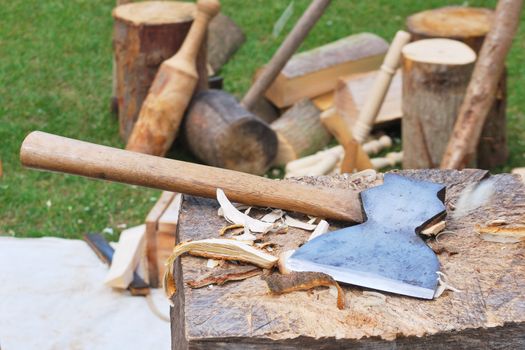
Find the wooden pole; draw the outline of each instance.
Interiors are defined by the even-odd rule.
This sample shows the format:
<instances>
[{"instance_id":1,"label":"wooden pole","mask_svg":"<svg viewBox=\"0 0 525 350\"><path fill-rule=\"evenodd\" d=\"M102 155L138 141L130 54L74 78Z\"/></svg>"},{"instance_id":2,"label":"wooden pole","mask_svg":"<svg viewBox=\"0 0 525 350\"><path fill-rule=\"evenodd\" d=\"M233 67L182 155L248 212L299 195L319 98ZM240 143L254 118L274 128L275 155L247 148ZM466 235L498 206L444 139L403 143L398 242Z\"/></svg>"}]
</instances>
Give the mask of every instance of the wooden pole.
<instances>
[{"instance_id":1,"label":"wooden pole","mask_svg":"<svg viewBox=\"0 0 525 350\"><path fill-rule=\"evenodd\" d=\"M493 25L484 42L463 102L461 106L451 139L448 144L440 168L446 168L460 169L465 167L474 155L483 126L495 97L499 80L504 69L504 62L519 24L523 0L500 0L496 8Z\"/></svg>"},{"instance_id":2,"label":"wooden pole","mask_svg":"<svg viewBox=\"0 0 525 350\"><path fill-rule=\"evenodd\" d=\"M383 102L393 77L398 67L403 46L410 41L410 34L404 31L398 31L395 36L382 64L373 86L368 95L365 103L358 116L358 118L353 128L353 134L358 143L362 143L366 140L373 126Z\"/></svg>"},{"instance_id":3,"label":"wooden pole","mask_svg":"<svg viewBox=\"0 0 525 350\"><path fill-rule=\"evenodd\" d=\"M120 135L123 140L127 141L138 118L139 112L161 63L175 54L180 48L192 24L197 7L192 3L180 2L149 1L132 3L116 7L113 11L114 23L114 31L113 36L115 67L114 66L113 92L117 105ZM199 87L207 84L206 61L206 49L204 46L199 52L197 60L197 70L199 74Z\"/></svg>"},{"instance_id":4,"label":"wooden pole","mask_svg":"<svg viewBox=\"0 0 525 350\"><path fill-rule=\"evenodd\" d=\"M406 23L407 29L412 35L414 40L433 38L447 38L464 42L478 54L494 19L494 11L490 9L459 6L449 6L420 12L408 17ZM506 71L504 71L500 79L495 100L489 112L478 143L476 160L470 163L477 163L477 168L489 169L505 164L508 154L506 131Z\"/></svg>"},{"instance_id":5,"label":"wooden pole","mask_svg":"<svg viewBox=\"0 0 525 350\"><path fill-rule=\"evenodd\" d=\"M218 0L198 0L197 5L197 14L190 30L180 50L172 57L162 63L139 113L139 118L127 142L126 149L138 152L161 156L164 156L175 139L185 111L197 85L198 79L198 73L196 67L197 56L205 37L208 23L219 11L220 7Z\"/></svg>"},{"instance_id":6,"label":"wooden pole","mask_svg":"<svg viewBox=\"0 0 525 350\"><path fill-rule=\"evenodd\" d=\"M402 106L403 110L402 129L402 138L404 155L403 167L411 169L420 168L434 168L438 166L453 128L458 109L464 96L476 56L473 50L461 42L448 39L427 39L410 43L403 48L403 83Z\"/></svg>"}]
</instances>

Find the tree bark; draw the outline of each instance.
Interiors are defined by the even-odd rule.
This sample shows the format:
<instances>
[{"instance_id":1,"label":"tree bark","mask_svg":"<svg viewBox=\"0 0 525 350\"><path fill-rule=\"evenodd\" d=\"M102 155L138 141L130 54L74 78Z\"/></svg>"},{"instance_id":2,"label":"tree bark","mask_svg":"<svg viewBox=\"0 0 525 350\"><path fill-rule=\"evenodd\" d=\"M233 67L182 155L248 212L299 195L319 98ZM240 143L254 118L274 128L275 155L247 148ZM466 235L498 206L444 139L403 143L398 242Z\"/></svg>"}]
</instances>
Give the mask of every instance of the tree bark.
<instances>
[{"instance_id":1,"label":"tree bark","mask_svg":"<svg viewBox=\"0 0 525 350\"><path fill-rule=\"evenodd\" d=\"M420 12L407 18L406 25L414 40L433 38L447 38L462 41L478 53L489 30L494 17L494 11L484 8L451 6ZM506 162L508 155L506 140L506 72L504 72L499 80L498 93L489 113L483 129L481 138L477 148L477 167L487 169L502 165Z\"/></svg>"},{"instance_id":2,"label":"tree bark","mask_svg":"<svg viewBox=\"0 0 525 350\"><path fill-rule=\"evenodd\" d=\"M257 174L263 174L270 166L277 152L277 138L274 131L264 122L251 113L242 108L234 97L222 91L216 90L202 91L196 95L185 119L183 127L189 148L193 154L205 163L213 166Z\"/></svg>"},{"instance_id":3,"label":"tree bark","mask_svg":"<svg viewBox=\"0 0 525 350\"><path fill-rule=\"evenodd\" d=\"M447 39L426 39L408 44L403 50L403 85L402 104L403 108L402 135L404 156L403 167L408 169L427 168L434 168L439 166L445 148L452 131L459 107L463 99L473 67L475 59L475 53L466 45L460 42ZM461 55L460 60L454 58Z\"/></svg>"},{"instance_id":4,"label":"tree bark","mask_svg":"<svg viewBox=\"0 0 525 350\"><path fill-rule=\"evenodd\" d=\"M277 133L279 141L279 148L274 164L279 165L284 165L290 161L315 153L327 145L331 139L331 135L322 125L320 119L320 111L309 99L305 98L298 102L278 119L271 124L272 129Z\"/></svg>"},{"instance_id":5,"label":"tree bark","mask_svg":"<svg viewBox=\"0 0 525 350\"><path fill-rule=\"evenodd\" d=\"M461 106L456 124L441 164L441 168L464 168L475 153L483 128L496 97L498 84L504 71L504 62L519 24L521 9L523 4L523 0L500 0L497 6L492 27L483 44L464 100Z\"/></svg>"},{"instance_id":6,"label":"tree bark","mask_svg":"<svg viewBox=\"0 0 525 350\"><path fill-rule=\"evenodd\" d=\"M135 123L144 100L161 63L175 54L181 46L191 26L196 10L195 5L190 3L153 1L126 4L115 8L113 12L114 21L114 42L116 73L114 84L118 103L119 129L121 138L126 142ZM199 74L198 90L207 87L206 51L204 44L199 53L197 61L197 67Z\"/></svg>"}]
</instances>

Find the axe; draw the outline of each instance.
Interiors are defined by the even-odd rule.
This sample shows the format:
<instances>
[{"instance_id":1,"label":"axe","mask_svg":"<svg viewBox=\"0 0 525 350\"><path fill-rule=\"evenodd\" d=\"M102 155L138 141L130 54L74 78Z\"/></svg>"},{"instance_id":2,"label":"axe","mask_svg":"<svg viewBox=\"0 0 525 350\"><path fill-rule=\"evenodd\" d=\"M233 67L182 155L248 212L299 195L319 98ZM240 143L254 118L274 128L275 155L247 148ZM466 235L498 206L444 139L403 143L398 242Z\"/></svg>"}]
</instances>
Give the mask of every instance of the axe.
<instances>
[{"instance_id":1,"label":"axe","mask_svg":"<svg viewBox=\"0 0 525 350\"><path fill-rule=\"evenodd\" d=\"M325 234L306 243L291 256L287 263L292 270L324 272L343 282L416 297L432 299L437 283L437 274L439 263L434 253L416 233L445 214L445 208L443 204L445 189L442 185L409 179L398 175L386 174L384 184L361 192L312 186L260 177L235 171L188 163L99 145L36 131L28 134L21 147L20 158L24 166L149 187L204 197L215 198L217 188L221 188L231 200L250 205L275 207L331 219L343 220L362 224Z\"/></svg>"}]
</instances>

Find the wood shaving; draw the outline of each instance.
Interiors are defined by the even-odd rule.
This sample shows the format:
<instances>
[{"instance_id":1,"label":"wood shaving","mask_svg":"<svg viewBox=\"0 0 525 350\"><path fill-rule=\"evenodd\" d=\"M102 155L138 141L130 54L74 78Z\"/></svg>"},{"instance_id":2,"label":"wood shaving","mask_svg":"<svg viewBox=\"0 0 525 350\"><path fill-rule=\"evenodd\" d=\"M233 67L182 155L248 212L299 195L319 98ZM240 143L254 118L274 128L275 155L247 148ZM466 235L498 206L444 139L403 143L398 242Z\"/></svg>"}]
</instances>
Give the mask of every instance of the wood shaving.
<instances>
[{"instance_id":1,"label":"wood shaving","mask_svg":"<svg viewBox=\"0 0 525 350\"><path fill-rule=\"evenodd\" d=\"M273 223L274 223L282 218L284 215L285 214L283 210L279 209L274 209L269 213L263 216L260 220L264 222Z\"/></svg>"},{"instance_id":2,"label":"wood shaving","mask_svg":"<svg viewBox=\"0 0 525 350\"><path fill-rule=\"evenodd\" d=\"M443 220L429 227L428 227L421 231L421 234L429 237L437 235L439 233L445 229L446 224L447 223Z\"/></svg>"},{"instance_id":3,"label":"wood shaving","mask_svg":"<svg viewBox=\"0 0 525 350\"><path fill-rule=\"evenodd\" d=\"M490 220L485 223L486 226L499 226L506 225L507 223L505 219L493 219L495 220Z\"/></svg>"},{"instance_id":4,"label":"wood shaving","mask_svg":"<svg viewBox=\"0 0 525 350\"><path fill-rule=\"evenodd\" d=\"M220 260L212 259L208 259L206 266L208 268L214 268L220 265Z\"/></svg>"},{"instance_id":5,"label":"wood shaving","mask_svg":"<svg viewBox=\"0 0 525 350\"><path fill-rule=\"evenodd\" d=\"M439 271L437 271L438 277L438 286L436 290L434 295L434 299L440 297L445 290L450 290L457 293L462 293L462 291L461 290L454 287L448 283L448 279L446 275L443 273Z\"/></svg>"},{"instance_id":6,"label":"wood shaving","mask_svg":"<svg viewBox=\"0 0 525 350\"><path fill-rule=\"evenodd\" d=\"M476 230L480 236L483 240L491 242L504 243L516 243L520 242L525 241L525 226L510 227L502 226L490 226L482 227L477 224Z\"/></svg>"},{"instance_id":7,"label":"wood shaving","mask_svg":"<svg viewBox=\"0 0 525 350\"><path fill-rule=\"evenodd\" d=\"M185 253L197 256L216 259L240 261L245 262L267 269L269 269L276 265L278 260L277 258L267 253L257 249L245 243L230 239L206 239L180 243L175 246L172 253L165 262L166 267L163 280L164 284L163 286L166 296L173 307L172 297L176 294L177 290L175 285L175 281L171 270L176 258Z\"/></svg>"},{"instance_id":8,"label":"wood shaving","mask_svg":"<svg viewBox=\"0 0 525 350\"><path fill-rule=\"evenodd\" d=\"M241 228L244 229L244 225L242 224L232 224L234 225L229 225L224 227L220 229L219 234L219 236L221 236L225 235L228 231ZM243 232L242 230L241 232Z\"/></svg>"},{"instance_id":9,"label":"wood shaving","mask_svg":"<svg viewBox=\"0 0 525 350\"><path fill-rule=\"evenodd\" d=\"M229 268L218 271L213 271L196 280L192 280L185 282L188 286L194 289L200 288L214 284L219 286L224 284L230 281L239 281L262 274L262 270L258 267L246 265L236 266L230 264Z\"/></svg>"},{"instance_id":10,"label":"wood shaving","mask_svg":"<svg viewBox=\"0 0 525 350\"><path fill-rule=\"evenodd\" d=\"M294 250L286 250L288 251L281 252L279 255L277 266L280 273L284 275L288 274L292 272L287 266L287 261L291 255L296 251Z\"/></svg>"},{"instance_id":11,"label":"wood shaving","mask_svg":"<svg viewBox=\"0 0 525 350\"><path fill-rule=\"evenodd\" d=\"M306 291L322 286L327 287L334 286L337 290L337 306L341 311L345 306L345 299L344 292L337 282L330 276L326 274L317 272L293 272L289 274L283 275L275 273L268 276L262 276L262 279L266 282L271 294L279 295L296 291Z\"/></svg>"},{"instance_id":12,"label":"wood shaving","mask_svg":"<svg viewBox=\"0 0 525 350\"><path fill-rule=\"evenodd\" d=\"M248 228L252 232L261 232L259 233L267 232L273 225L272 223L268 223L257 220L241 212L229 201L224 193L221 189L217 189L217 199L223 211L225 219L234 224L241 224Z\"/></svg>"},{"instance_id":13,"label":"wood shaving","mask_svg":"<svg viewBox=\"0 0 525 350\"><path fill-rule=\"evenodd\" d=\"M315 229L316 225L306 223L299 220L293 218L288 215L284 216L285 223L289 226L302 229L304 230L311 231Z\"/></svg>"},{"instance_id":14,"label":"wood shaving","mask_svg":"<svg viewBox=\"0 0 525 350\"><path fill-rule=\"evenodd\" d=\"M321 220L317 225L316 227L308 239L308 241L309 241L319 236L328 232L329 232L329 224L327 221L323 220Z\"/></svg>"}]
</instances>

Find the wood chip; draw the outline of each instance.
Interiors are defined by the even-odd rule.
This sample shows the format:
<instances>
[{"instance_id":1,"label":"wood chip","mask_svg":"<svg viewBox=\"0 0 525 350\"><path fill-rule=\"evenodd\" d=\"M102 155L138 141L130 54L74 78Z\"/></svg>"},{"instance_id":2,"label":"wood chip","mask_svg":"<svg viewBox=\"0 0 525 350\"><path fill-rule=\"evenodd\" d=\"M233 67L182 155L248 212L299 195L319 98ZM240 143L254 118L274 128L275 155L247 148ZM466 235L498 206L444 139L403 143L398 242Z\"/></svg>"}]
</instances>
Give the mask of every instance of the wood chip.
<instances>
[{"instance_id":1,"label":"wood chip","mask_svg":"<svg viewBox=\"0 0 525 350\"><path fill-rule=\"evenodd\" d=\"M284 216L285 223L289 226L302 229L304 230L311 231L315 229L316 225L306 223L299 220L293 218L288 215Z\"/></svg>"},{"instance_id":2,"label":"wood chip","mask_svg":"<svg viewBox=\"0 0 525 350\"><path fill-rule=\"evenodd\" d=\"M218 285L222 285L230 281L238 281L242 280L259 275L263 272L261 269L257 267L248 265L236 265L228 264L227 268L216 271L210 272L198 279L194 280L187 281L186 284L190 287L195 289L204 287L213 284Z\"/></svg>"},{"instance_id":3,"label":"wood chip","mask_svg":"<svg viewBox=\"0 0 525 350\"><path fill-rule=\"evenodd\" d=\"M421 231L421 234L427 236L434 236L436 235L445 229L446 224L447 223L443 220L439 222L429 227L428 227Z\"/></svg>"},{"instance_id":4,"label":"wood chip","mask_svg":"<svg viewBox=\"0 0 525 350\"><path fill-rule=\"evenodd\" d=\"M194 241L178 243L174 248L172 253L165 263L166 267L163 280L165 283L163 287L169 302L173 305L171 299L175 295L177 290L174 281L171 270L173 264L177 257L185 253L197 256L216 259L240 261L249 263L266 269L270 269L277 264L278 259L271 255L242 242L230 239L206 239Z\"/></svg>"},{"instance_id":5,"label":"wood chip","mask_svg":"<svg viewBox=\"0 0 525 350\"><path fill-rule=\"evenodd\" d=\"M269 213L263 216L260 220L264 222L273 223L274 223L278 220L280 220L283 216L285 214L283 210L279 209L274 209Z\"/></svg>"},{"instance_id":6,"label":"wood chip","mask_svg":"<svg viewBox=\"0 0 525 350\"><path fill-rule=\"evenodd\" d=\"M323 220L321 220L317 225L316 227L308 239L308 241L313 239L319 236L328 232L329 232L329 224L327 221Z\"/></svg>"},{"instance_id":7,"label":"wood chip","mask_svg":"<svg viewBox=\"0 0 525 350\"><path fill-rule=\"evenodd\" d=\"M220 205L223 210L224 217L229 221L234 224L241 224L248 228L251 232L259 232L261 233L269 231L273 225L272 223L266 223L259 220L254 219L247 215L241 212L229 201L224 193L221 189L217 189L217 199Z\"/></svg>"},{"instance_id":8,"label":"wood chip","mask_svg":"<svg viewBox=\"0 0 525 350\"><path fill-rule=\"evenodd\" d=\"M486 241L501 243L516 243L520 242L525 241L525 226L510 227L504 226L490 226L482 227L477 224L476 229L482 239Z\"/></svg>"},{"instance_id":9,"label":"wood chip","mask_svg":"<svg viewBox=\"0 0 525 350\"><path fill-rule=\"evenodd\" d=\"M338 292L337 299L337 306L341 311L345 306L345 299L344 292L337 282L333 278L326 274L317 272L292 272L292 273L284 275L274 273L268 276L263 276L262 278L267 284L271 294L275 294L277 295L297 291L305 291L322 286L326 287L335 286Z\"/></svg>"}]
</instances>

